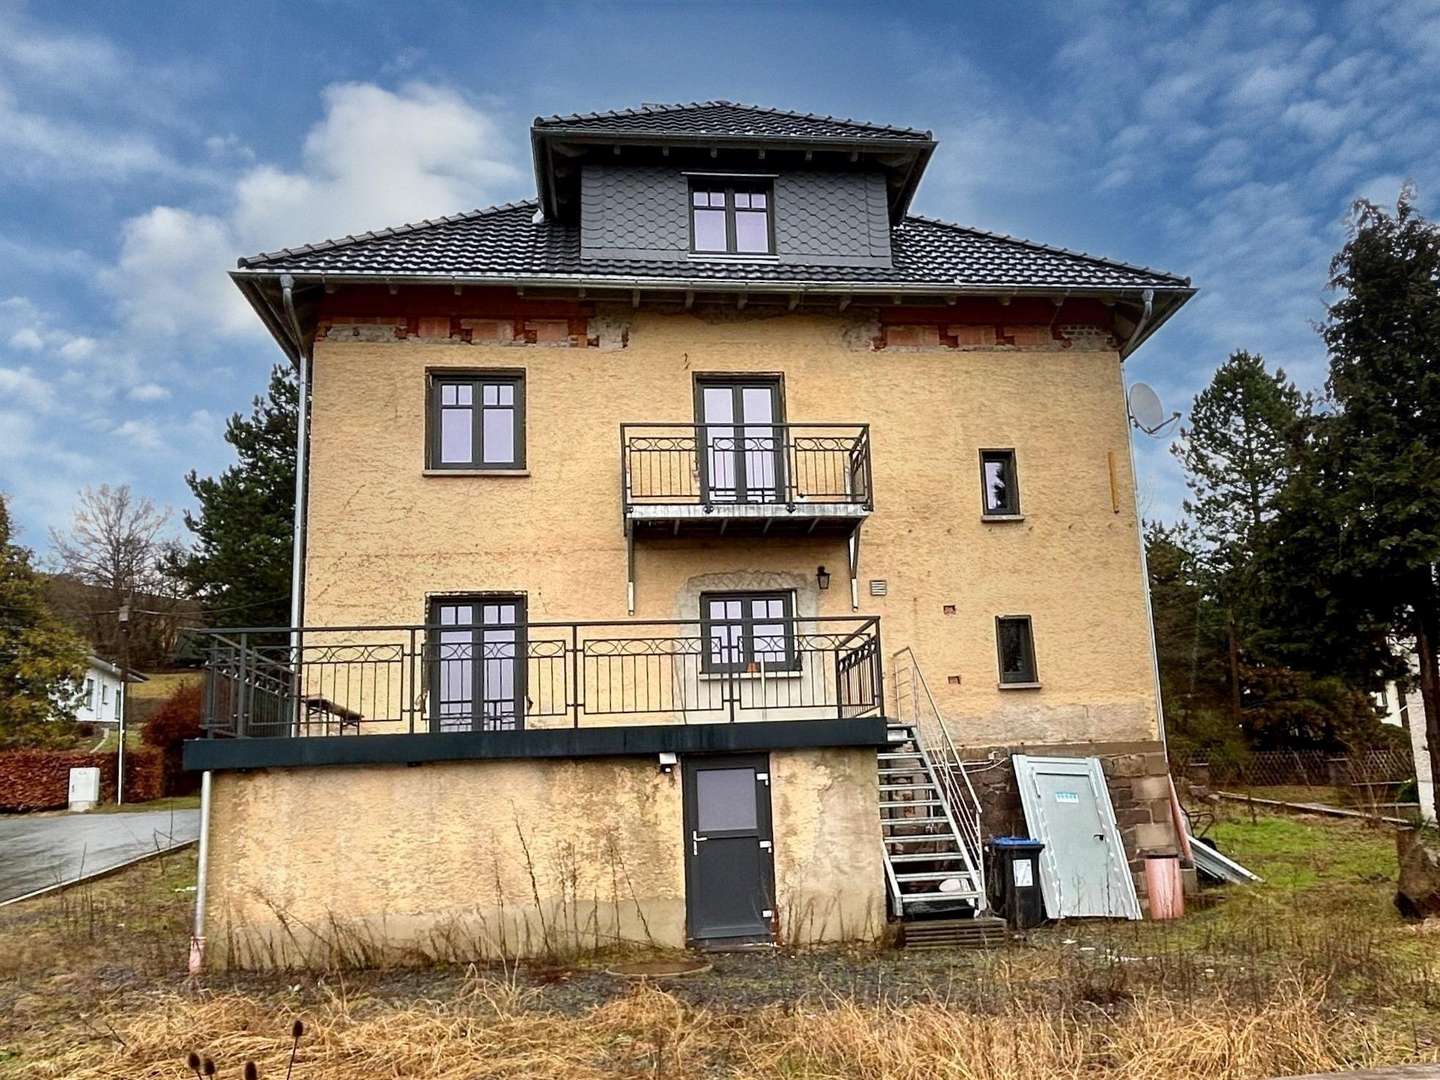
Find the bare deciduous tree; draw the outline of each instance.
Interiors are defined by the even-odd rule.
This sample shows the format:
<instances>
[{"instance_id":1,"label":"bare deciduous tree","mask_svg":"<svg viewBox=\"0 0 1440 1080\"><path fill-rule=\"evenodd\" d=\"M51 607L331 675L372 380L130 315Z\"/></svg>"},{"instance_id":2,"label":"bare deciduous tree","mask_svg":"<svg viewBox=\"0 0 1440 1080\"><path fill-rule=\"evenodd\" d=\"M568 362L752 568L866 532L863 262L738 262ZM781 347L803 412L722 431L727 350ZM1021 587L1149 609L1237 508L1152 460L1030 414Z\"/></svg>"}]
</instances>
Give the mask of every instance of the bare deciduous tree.
<instances>
[{"instance_id":1,"label":"bare deciduous tree","mask_svg":"<svg viewBox=\"0 0 1440 1080\"><path fill-rule=\"evenodd\" d=\"M113 656L117 652L119 632L116 611L129 599L137 608L131 624L132 644L137 654L155 662L167 659L174 649L179 620L180 590L167 568L176 541L165 535L171 515L148 498L135 495L128 485L83 488L68 531L50 530L59 573L82 588L70 592L71 615L82 617L98 652Z\"/></svg>"}]
</instances>

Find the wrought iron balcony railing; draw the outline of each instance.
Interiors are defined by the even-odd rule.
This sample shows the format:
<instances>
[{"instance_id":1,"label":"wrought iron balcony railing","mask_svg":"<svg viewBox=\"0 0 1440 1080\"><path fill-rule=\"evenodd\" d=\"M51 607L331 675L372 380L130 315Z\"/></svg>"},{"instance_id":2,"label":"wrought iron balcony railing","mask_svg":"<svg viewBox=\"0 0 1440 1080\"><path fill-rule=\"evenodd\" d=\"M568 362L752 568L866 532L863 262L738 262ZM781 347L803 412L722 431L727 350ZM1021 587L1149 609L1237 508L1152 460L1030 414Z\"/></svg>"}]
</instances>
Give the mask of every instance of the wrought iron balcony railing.
<instances>
[{"instance_id":1,"label":"wrought iron balcony railing","mask_svg":"<svg viewBox=\"0 0 1440 1080\"><path fill-rule=\"evenodd\" d=\"M873 506L869 428L864 424L635 424L620 425L625 514L644 507L691 506L712 510L736 507L771 507L781 511L828 505L870 510Z\"/></svg>"},{"instance_id":2,"label":"wrought iron balcony railing","mask_svg":"<svg viewBox=\"0 0 1440 1080\"><path fill-rule=\"evenodd\" d=\"M196 632L207 656L203 722L209 736L332 736L374 733L490 732L522 729L808 719L821 720L882 715L883 677L878 617L855 616L761 622L714 620L647 622L253 628Z\"/></svg>"}]
</instances>

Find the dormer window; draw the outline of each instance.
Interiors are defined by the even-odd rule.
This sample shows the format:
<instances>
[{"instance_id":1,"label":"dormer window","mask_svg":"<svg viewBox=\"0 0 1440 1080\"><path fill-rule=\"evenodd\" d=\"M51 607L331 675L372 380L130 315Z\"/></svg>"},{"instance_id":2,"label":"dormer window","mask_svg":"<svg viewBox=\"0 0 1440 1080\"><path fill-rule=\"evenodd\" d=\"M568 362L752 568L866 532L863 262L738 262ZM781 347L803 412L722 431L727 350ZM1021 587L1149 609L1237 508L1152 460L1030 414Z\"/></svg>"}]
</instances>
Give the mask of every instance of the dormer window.
<instances>
[{"instance_id":1,"label":"dormer window","mask_svg":"<svg viewBox=\"0 0 1440 1080\"><path fill-rule=\"evenodd\" d=\"M768 182L749 182L708 180L691 183L691 250L696 254L768 255L774 252L771 212L771 190Z\"/></svg>"}]
</instances>

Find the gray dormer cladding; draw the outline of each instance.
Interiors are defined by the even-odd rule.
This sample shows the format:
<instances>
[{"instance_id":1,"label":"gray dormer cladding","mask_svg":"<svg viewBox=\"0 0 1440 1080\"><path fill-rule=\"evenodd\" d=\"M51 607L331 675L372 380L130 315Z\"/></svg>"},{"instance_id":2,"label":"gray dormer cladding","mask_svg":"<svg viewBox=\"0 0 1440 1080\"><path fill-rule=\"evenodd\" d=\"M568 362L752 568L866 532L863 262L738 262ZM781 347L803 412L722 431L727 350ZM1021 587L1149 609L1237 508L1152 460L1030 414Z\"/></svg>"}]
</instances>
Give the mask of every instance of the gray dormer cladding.
<instances>
[{"instance_id":1,"label":"gray dormer cladding","mask_svg":"<svg viewBox=\"0 0 1440 1080\"><path fill-rule=\"evenodd\" d=\"M787 171L773 177L773 215L777 262L784 264L888 268L892 265L886 184L879 172ZM582 259L643 259L680 262L697 257L690 254L689 195L691 177L680 169L661 167L585 165L581 177L580 239Z\"/></svg>"}]
</instances>

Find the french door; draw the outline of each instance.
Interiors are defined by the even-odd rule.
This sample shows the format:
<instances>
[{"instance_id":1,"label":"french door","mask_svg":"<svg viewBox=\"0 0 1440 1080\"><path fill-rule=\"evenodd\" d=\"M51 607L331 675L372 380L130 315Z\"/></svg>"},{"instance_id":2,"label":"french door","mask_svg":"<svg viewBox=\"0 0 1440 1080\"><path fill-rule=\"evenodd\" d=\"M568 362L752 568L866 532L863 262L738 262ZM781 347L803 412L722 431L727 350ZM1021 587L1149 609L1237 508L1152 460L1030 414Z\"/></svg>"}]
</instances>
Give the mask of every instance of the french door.
<instances>
[{"instance_id":1,"label":"french door","mask_svg":"<svg viewBox=\"0 0 1440 1080\"><path fill-rule=\"evenodd\" d=\"M747 378L702 379L697 382L697 413L701 427L698 441L703 496L707 502L770 503L785 501L783 406L779 379Z\"/></svg>"},{"instance_id":2,"label":"french door","mask_svg":"<svg viewBox=\"0 0 1440 1080\"><path fill-rule=\"evenodd\" d=\"M520 730L524 725L526 641L524 597L513 595L479 595L466 597L436 598L431 604L430 680L432 729L439 732Z\"/></svg>"}]
</instances>

